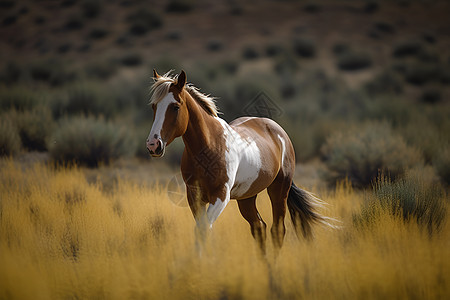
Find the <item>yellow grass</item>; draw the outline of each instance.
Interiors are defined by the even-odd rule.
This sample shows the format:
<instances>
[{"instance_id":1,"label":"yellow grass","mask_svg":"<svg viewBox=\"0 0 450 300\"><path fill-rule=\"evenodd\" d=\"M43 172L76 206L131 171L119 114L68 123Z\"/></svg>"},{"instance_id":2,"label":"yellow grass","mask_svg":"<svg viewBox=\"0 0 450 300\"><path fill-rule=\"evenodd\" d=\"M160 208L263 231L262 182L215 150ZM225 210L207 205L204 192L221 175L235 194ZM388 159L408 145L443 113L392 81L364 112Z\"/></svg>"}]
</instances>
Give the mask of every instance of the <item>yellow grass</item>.
<instances>
[{"instance_id":1,"label":"yellow grass","mask_svg":"<svg viewBox=\"0 0 450 300\"><path fill-rule=\"evenodd\" d=\"M352 224L352 214L359 211L364 196L344 184L332 192L320 191L321 196L331 204L327 214L341 219L345 226L337 232L318 228L314 241L308 243L295 237L291 223L287 220L288 230L284 247L276 258L269 240L267 259L262 259L252 238L247 224L239 214L236 203L232 202L215 224L200 256L194 240L194 222L188 208L176 206L169 200L164 185L151 188L120 180L113 190L103 191L101 184L88 184L82 171L74 168L54 169L40 164L25 170L9 160L1 163L0 201L0 299L258 299L281 299L310 298L314 299L391 298L448 299L450 295L450 228L448 221L439 234L430 238L413 223L405 223L386 215L370 230L357 229ZM258 201L262 216L270 226L271 222L270 205L266 194L262 194Z\"/></svg>"}]
</instances>

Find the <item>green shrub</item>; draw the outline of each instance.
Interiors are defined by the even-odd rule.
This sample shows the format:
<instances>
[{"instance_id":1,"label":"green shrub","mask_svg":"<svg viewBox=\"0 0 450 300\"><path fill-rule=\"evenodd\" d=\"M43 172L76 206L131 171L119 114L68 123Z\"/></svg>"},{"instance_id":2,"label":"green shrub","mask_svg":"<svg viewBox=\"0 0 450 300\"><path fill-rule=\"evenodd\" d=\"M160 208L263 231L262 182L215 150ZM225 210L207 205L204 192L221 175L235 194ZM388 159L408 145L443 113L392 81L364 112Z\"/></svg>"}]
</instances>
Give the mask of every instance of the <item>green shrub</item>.
<instances>
[{"instance_id":1,"label":"green shrub","mask_svg":"<svg viewBox=\"0 0 450 300\"><path fill-rule=\"evenodd\" d=\"M324 143L330 134L345 126L343 122L331 121L326 118L319 118L313 122L306 122L302 120L288 121L282 121L281 125L289 135L294 146L296 159L300 162L310 160L319 156L321 147Z\"/></svg>"},{"instance_id":2,"label":"green shrub","mask_svg":"<svg viewBox=\"0 0 450 300\"><path fill-rule=\"evenodd\" d=\"M374 23L374 27L379 31L383 33L387 33L390 34L395 33L395 27L391 24L387 22L381 21Z\"/></svg>"},{"instance_id":3,"label":"green shrub","mask_svg":"<svg viewBox=\"0 0 450 300\"><path fill-rule=\"evenodd\" d=\"M61 61L53 59L49 59L47 60L37 61L31 64L29 68L30 75L33 80L46 82L53 86L59 86L67 83L72 81L77 78L76 73L68 69Z\"/></svg>"},{"instance_id":4,"label":"green shrub","mask_svg":"<svg viewBox=\"0 0 450 300\"><path fill-rule=\"evenodd\" d=\"M278 55L282 53L284 49L283 48L282 46L277 43L273 44L270 44L266 46L265 50L265 54L269 57L273 57Z\"/></svg>"},{"instance_id":5,"label":"green shrub","mask_svg":"<svg viewBox=\"0 0 450 300\"><path fill-rule=\"evenodd\" d=\"M239 63L231 60L226 60L221 63L221 67L225 72L228 75L235 75L239 68Z\"/></svg>"},{"instance_id":6,"label":"green shrub","mask_svg":"<svg viewBox=\"0 0 450 300\"><path fill-rule=\"evenodd\" d=\"M438 78L440 74L439 73L439 68L437 64L431 63L416 62L415 64L407 65L404 74L405 80L409 83L420 86L425 84Z\"/></svg>"},{"instance_id":7,"label":"green shrub","mask_svg":"<svg viewBox=\"0 0 450 300\"><path fill-rule=\"evenodd\" d=\"M333 54L337 55L341 55L350 51L351 47L346 43L338 42L340 43L336 43L332 48L332 50Z\"/></svg>"},{"instance_id":8,"label":"green shrub","mask_svg":"<svg viewBox=\"0 0 450 300\"><path fill-rule=\"evenodd\" d=\"M379 3L376 1L367 1L364 5L363 7L363 11L366 13L370 13L369 14L377 12L379 9Z\"/></svg>"},{"instance_id":9,"label":"green shrub","mask_svg":"<svg viewBox=\"0 0 450 300\"><path fill-rule=\"evenodd\" d=\"M53 129L53 121L50 109L43 107L38 107L30 111L18 112L11 112L13 120L15 121L23 147L31 151L43 151L47 150L47 140Z\"/></svg>"},{"instance_id":10,"label":"green shrub","mask_svg":"<svg viewBox=\"0 0 450 300\"><path fill-rule=\"evenodd\" d=\"M191 0L170 0L166 7L166 11L169 12L184 13L189 11L193 9L193 4Z\"/></svg>"},{"instance_id":11,"label":"green shrub","mask_svg":"<svg viewBox=\"0 0 450 300\"><path fill-rule=\"evenodd\" d=\"M140 54L136 53L128 53L121 57L120 61L122 64L122 65L131 67L138 66L142 64L142 58Z\"/></svg>"},{"instance_id":12,"label":"green shrub","mask_svg":"<svg viewBox=\"0 0 450 300\"><path fill-rule=\"evenodd\" d=\"M422 50L423 48L421 44L417 41L405 41L398 44L394 47L393 52L392 52L394 57L401 58L405 57L418 55Z\"/></svg>"},{"instance_id":13,"label":"green shrub","mask_svg":"<svg viewBox=\"0 0 450 300\"><path fill-rule=\"evenodd\" d=\"M0 74L0 81L9 84L15 83L19 81L24 72L23 67L16 62L14 61L10 61L8 62L7 62Z\"/></svg>"},{"instance_id":14,"label":"green shrub","mask_svg":"<svg viewBox=\"0 0 450 300\"><path fill-rule=\"evenodd\" d=\"M368 186L381 171L387 172L391 177L396 178L409 168L422 163L422 158L418 150L407 145L401 136L394 134L387 123L368 123L361 126L345 131L337 132L328 138L322 149L322 153L329 172L325 178L332 182L349 178L355 186L359 187Z\"/></svg>"},{"instance_id":15,"label":"green shrub","mask_svg":"<svg viewBox=\"0 0 450 300\"><path fill-rule=\"evenodd\" d=\"M427 90L423 91L419 99L423 102L425 103L434 104L440 102L442 97L440 90L436 89L425 89Z\"/></svg>"},{"instance_id":16,"label":"green shrub","mask_svg":"<svg viewBox=\"0 0 450 300\"><path fill-rule=\"evenodd\" d=\"M317 13L321 11L322 10L322 6L316 3L311 2L304 5L303 9L305 12L312 13Z\"/></svg>"},{"instance_id":17,"label":"green shrub","mask_svg":"<svg viewBox=\"0 0 450 300\"><path fill-rule=\"evenodd\" d=\"M287 54L276 56L274 63L274 70L279 74L292 74L296 72L299 68L297 60L293 55L286 53Z\"/></svg>"},{"instance_id":18,"label":"green shrub","mask_svg":"<svg viewBox=\"0 0 450 300\"><path fill-rule=\"evenodd\" d=\"M434 157L433 161L433 165L435 168L442 181L445 185L450 186L450 149L448 145L444 148Z\"/></svg>"},{"instance_id":19,"label":"green shrub","mask_svg":"<svg viewBox=\"0 0 450 300\"><path fill-rule=\"evenodd\" d=\"M444 84L450 84L450 70L449 66L443 66L440 72L440 81Z\"/></svg>"},{"instance_id":20,"label":"green shrub","mask_svg":"<svg viewBox=\"0 0 450 300\"><path fill-rule=\"evenodd\" d=\"M406 222L414 221L431 235L439 231L442 227L446 216L445 193L442 187L438 184L424 179L417 176L407 176L394 182L383 176L379 176L373 188L372 194L366 195L366 203L363 207L360 215L354 215L354 224L358 226L370 225L375 223L379 215L383 212L402 219Z\"/></svg>"},{"instance_id":21,"label":"green shrub","mask_svg":"<svg viewBox=\"0 0 450 300\"><path fill-rule=\"evenodd\" d=\"M161 27L163 23L162 19L159 14L150 10L143 8L137 10L133 13L128 16L127 19L128 22L131 23L130 28L130 33L136 35L143 35L149 31L157 28Z\"/></svg>"},{"instance_id":22,"label":"green shrub","mask_svg":"<svg viewBox=\"0 0 450 300\"><path fill-rule=\"evenodd\" d=\"M372 79L364 85L364 89L368 92L369 95L373 96L384 95L388 94L395 95L401 94L403 91L403 82L401 77L397 74L389 71L385 71L377 75Z\"/></svg>"},{"instance_id":23,"label":"green shrub","mask_svg":"<svg viewBox=\"0 0 450 300\"><path fill-rule=\"evenodd\" d=\"M35 92L33 92L23 87L16 87L14 88L0 88L0 111L6 111L12 109L18 110L20 111L27 110L31 109L36 106L43 102L43 99Z\"/></svg>"},{"instance_id":24,"label":"green shrub","mask_svg":"<svg viewBox=\"0 0 450 300\"><path fill-rule=\"evenodd\" d=\"M347 71L356 71L368 68L372 65L372 59L367 53L359 52L348 51L339 56L337 61L337 65L340 70Z\"/></svg>"},{"instance_id":25,"label":"green shrub","mask_svg":"<svg viewBox=\"0 0 450 300\"><path fill-rule=\"evenodd\" d=\"M100 14L102 6L101 5L101 1L99 0L84 0L81 4L82 9L85 17L92 18L96 17Z\"/></svg>"},{"instance_id":26,"label":"green shrub","mask_svg":"<svg viewBox=\"0 0 450 300\"><path fill-rule=\"evenodd\" d=\"M83 20L81 16L75 15L69 18L64 25L64 29L71 31L74 30L79 30L83 28L84 26Z\"/></svg>"},{"instance_id":27,"label":"green shrub","mask_svg":"<svg viewBox=\"0 0 450 300\"><path fill-rule=\"evenodd\" d=\"M64 163L75 163L91 167L95 167L102 163L108 164L111 161L120 157L134 154L136 148L132 140L129 135L129 131L110 122L106 122L101 119L95 119L91 117L77 117L79 118L69 119L62 122L49 141L49 152L53 160Z\"/></svg>"},{"instance_id":28,"label":"green shrub","mask_svg":"<svg viewBox=\"0 0 450 300\"><path fill-rule=\"evenodd\" d=\"M6 156L13 155L19 152L21 147L21 143L19 134L17 128L13 122L8 118L3 115L0 121L0 156Z\"/></svg>"},{"instance_id":29,"label":"green shrub","mask_svg":"<svg viewBox=\"0 0 450 300\"><path fill-rule=\"evenodd\" d=\"M108 34L109 33L107 29L99 27L95 28L93 28L89 33L89 37L93 39L100 39L105 38Z\"/></svg>"},{"instance_id":30,"label":"green shrub","mask_svg":"<svg viewBox=\"0 0 450 300\"><path fill-rule=\"evenodd\" d=\"M311 40L305 39L297 39L293 41L293 47L294 53L301 57L306 58L310 58L314 57L316 53L316 49L314 44Z\"/></svg>"},{"instance_id":31,"label":"green shrub","mask_svg":"<svg viewBox=\"0 0 450 300\"><path fill-rule=\"evenodd\" d=\"M176 41L181 40L183 36L182 32L178 31L174 30L176 31L172 31L168 33L167 32L166 38L169 40Z\"/></svg>"},{"instance_id":32,"label":"green shrub","mask_svg":"<svg viewBox=\"0 0 450 300\"><path fill-rule=\"evenodd\" d=\"M223 43L220 41L215 39L208 41L208 42L206 46L207 49L212 52L216 52L222 50L223 48Z\"/></svg>"},{"instance_id":33,"label":"green shrub","mask_svg":"<svg viewBox=\"0 0 450 300\"><path fill-rule=\"evenodd\" d=\"M430 119L433 118L437 121L441 117L437 115L419 115L412 117L410 121L401 125L398 130L409 144L414 146L422 151L426 163L431 163L440 151L443 145L448 144L448 130L449 126L444 124L433 124ZM443 113L445 116L445 111Z\"/></svg>"},{"instance_id":34,"label":"green shrub","mask_svg":"<svg viewBox=\"0 0 450 300\"><path fill-rule=\"evenodd\" d=\"M81 115L79 114L87 115L92 114L97 116L101 115L110 116L115 112L114 102L110 100L104 90L95 84L81 83L66 88L53 99L52 106L53 115L58 118L64 115Z\"/></svg>"},{"instance_id":35,"label":"green shrub","mask_svg":"<svg viewBox=\"0 0 450 300\"><path fill-rule=\"evenodd\" d=\"M101 79L107 79L116 74L118 69L118 64L110 59L105 59L107 60L99 60L92 63L86 66L85 71L87 76L90 77Z\"/></svg>"},{"instance_id":36,"label":"green shrub","mask_svg":"<svg viewBox=\"0 0 450 300\"><path fill-rule=\"evenodd\" d=\"M253 47L252 46L248 46L243 49L243 53L242 54L244 59L251 60L258 58L260 55L258 51Z\"/></svg>"}]
</instances>

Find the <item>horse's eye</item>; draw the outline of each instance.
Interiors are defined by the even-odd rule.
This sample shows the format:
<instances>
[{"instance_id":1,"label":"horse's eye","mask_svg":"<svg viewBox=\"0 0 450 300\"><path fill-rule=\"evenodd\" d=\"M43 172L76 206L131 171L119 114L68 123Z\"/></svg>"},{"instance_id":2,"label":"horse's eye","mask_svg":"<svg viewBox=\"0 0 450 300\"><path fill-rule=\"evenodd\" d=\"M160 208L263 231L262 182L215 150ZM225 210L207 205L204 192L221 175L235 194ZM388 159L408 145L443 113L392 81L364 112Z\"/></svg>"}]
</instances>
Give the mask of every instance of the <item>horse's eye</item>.
<instances>
[{"instance_id":1,"label":"horse's eye","mask_svg":"<svg viewBox=\"0 0 450 300\"><path fill-rule=\"evenodd\" d=\"M174 105L173 108L174 111L178 112L180 108L178 105Z\"/></svg>"}]
</instances>

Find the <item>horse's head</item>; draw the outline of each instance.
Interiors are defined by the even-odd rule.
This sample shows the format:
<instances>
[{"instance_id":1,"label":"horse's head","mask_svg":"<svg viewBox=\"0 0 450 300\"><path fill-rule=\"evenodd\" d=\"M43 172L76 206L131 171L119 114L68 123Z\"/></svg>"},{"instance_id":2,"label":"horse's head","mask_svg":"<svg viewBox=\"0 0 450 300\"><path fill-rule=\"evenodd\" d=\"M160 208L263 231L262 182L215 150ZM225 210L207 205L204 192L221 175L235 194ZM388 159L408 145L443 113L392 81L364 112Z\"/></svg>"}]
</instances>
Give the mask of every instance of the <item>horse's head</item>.
<instances>
[{"instance_id":1,"label":"horse's head","mask_svg":"<svg viewBox=\"0 0 450 300\"><path fill-rule=\"evenodd\" d=\"M166 146L170 144L175 138L184 134L187 128L188 122L188 112L184 98L184 87L186 83L186 75L183 70L175 79L162 77L154 70L153 75L155 82L153 89L153 94L151 102L154 114L153 119L153 125L146 142L147 148L153 157L160 157L164 155Z\"/></svg>"}]
</instances>

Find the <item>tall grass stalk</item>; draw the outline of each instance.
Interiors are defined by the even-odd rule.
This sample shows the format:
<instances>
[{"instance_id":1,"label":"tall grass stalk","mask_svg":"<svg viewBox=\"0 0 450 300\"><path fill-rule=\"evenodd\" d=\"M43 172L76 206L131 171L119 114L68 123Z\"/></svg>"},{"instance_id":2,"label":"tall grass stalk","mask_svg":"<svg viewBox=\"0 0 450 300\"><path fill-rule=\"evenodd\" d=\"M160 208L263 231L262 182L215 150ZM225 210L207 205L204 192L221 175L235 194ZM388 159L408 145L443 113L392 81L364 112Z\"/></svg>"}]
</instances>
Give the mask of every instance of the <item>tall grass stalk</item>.
<instances>
[{"instance_id":1,"label":"tall grass stalk","mask_svg":"<svg viewBox=\"0 0 450 300\"><path fill-rule=\"evenodd\" d=\"M439 235L428 238L415 223L404 223L387 215L380 218L370 231L362 232L351 226L352 215L358 210L363 197L359 192L354 192L348 184L342 184L332 193L320 193L331 205L331 215L338 215L344 222L344 227L339 231L316 230L316 240L310 243L297 240L289 221L285 244L276 259L269 242L267 259L260 258L246 221L240 216L235 200L231 202L217 221L208 236L201 255L197 253L193 228L195 223L188 208L176 206L169 200L164 185L151 188L120 180L112 190L105 190L101 183L87 183L82 169L72 168L55 169L40 165L25 169L8 160L1 160L0 180L0 298L24 298L43 299L82 298L133 299L140 298L163 299L291 299L298 298L319 299L342 298L407 298L442 299L450 296L449 224L445 222ZM265 193L258 198L258 204L262 217L271 225L270 201Z\"/></svg>"}]
</instances>

